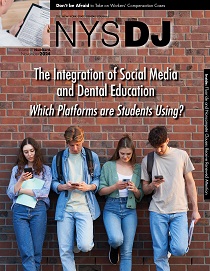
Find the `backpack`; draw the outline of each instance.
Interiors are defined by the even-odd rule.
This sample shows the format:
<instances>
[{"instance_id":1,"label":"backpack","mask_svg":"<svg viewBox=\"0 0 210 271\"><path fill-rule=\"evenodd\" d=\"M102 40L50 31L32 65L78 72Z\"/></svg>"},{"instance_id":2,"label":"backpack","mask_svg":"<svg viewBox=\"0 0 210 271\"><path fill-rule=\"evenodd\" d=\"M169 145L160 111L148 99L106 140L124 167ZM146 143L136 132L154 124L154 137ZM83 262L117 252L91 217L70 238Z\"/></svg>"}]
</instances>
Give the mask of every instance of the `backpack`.
<instances>
[{"instance_id":1,"label":"backpack","mask_svg":"<svg viewBox=\"0 0 210 271\"><path fill-rule=\"evenodd\" d=\"M56 156L56 166L58 177L59 183L62 179L63 181L63 177L62 162L62 157L64 150L60 151L59 151ZM85 149L87 165L88 169L88 171L91 177L93 177L94 168L93 163L93 159L91 150L89 148L83 147Z\"/></svg>"}]
</instances>

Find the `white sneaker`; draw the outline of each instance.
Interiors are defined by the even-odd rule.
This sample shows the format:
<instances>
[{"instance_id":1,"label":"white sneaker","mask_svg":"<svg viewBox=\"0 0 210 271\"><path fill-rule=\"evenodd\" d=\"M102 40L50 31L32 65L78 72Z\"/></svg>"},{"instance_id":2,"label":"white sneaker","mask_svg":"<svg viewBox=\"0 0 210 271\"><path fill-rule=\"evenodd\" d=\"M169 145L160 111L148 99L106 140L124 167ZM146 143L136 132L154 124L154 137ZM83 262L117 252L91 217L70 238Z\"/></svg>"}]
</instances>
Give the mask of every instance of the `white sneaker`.
<instances>
[{"instance_id":1,"label":"white sneaker","mask_svg":"<svg viewBox=\"0 0 210 271\"><path fill-rule=\"evenodd\" d=\"M171 254L168 250L167 258L168 256L168 260L171 256Z\"/></svg>"}]
</instances>

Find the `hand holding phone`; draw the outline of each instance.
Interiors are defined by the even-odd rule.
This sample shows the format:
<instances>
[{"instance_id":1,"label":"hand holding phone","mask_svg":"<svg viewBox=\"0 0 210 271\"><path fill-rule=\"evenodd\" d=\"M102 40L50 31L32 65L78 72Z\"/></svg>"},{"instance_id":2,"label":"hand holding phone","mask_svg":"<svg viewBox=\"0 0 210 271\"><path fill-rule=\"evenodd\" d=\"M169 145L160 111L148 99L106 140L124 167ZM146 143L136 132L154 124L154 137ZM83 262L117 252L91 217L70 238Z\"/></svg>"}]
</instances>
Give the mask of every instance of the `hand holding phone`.
<instances>
[{"instance_id":1,"label":"hand holding phone","mask_svg":"<svg viewBox=\"0 0 210 271\"><path fill-rule=\"evenodd\" d=\"M24 172L26 173L30 173L31 174L31 178L33 178L33 169L30 167L26 168L24 168Z\"/></svg>"},{"instance_id":2,"label":"hand holding phone","mask_svg":"<svg viewBox=\"0 0 210 271\"><path fill-rule=\"evenodd\" d=\"M127 183L131 180L129 179L123 179L121 180L125 183Z\"/></svg>"},{"instance_id":3,"label":"hand holding phone","mask_svg":"<svg viewBox=\"0 0 210 271\"><path fill-rule=\"evenodd\" d=\"M155 180L154 178L153 183L154 184L156 188L160 186L159 185L163 183L164 181L164 179L162 175L156 175L154 176Z\"/></svg>"},{"instance_id":4,"label":"hand holding phone","mask_svg":"<svg viewBox=\"0 0 210 271\"><path fill-rule=\"evenodd\" d=\"M76 187L80 186L79 185L79 183L71 183L71 186Z\"/></svg>"},{"instance_id":5,"label":"hand holding phone","mask_svg":"<svg viewBox=\"0 0 210 271\"><path fill-rule=\"evenodd\" d=\"M159 180L163 179L163 176L162 175L155 175L155 177L154 175L155 179L161 179Z\"/></svg>"}]
</instances>

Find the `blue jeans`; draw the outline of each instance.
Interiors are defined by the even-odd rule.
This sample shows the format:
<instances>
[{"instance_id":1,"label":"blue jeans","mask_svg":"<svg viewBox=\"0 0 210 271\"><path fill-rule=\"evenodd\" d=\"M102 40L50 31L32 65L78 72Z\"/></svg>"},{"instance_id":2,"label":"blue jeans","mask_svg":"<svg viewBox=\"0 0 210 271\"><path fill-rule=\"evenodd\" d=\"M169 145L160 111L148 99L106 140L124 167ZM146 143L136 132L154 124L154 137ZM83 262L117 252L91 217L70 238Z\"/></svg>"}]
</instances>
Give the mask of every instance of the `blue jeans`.
<instances>
[{"instance_id":1,"label":"blue jeans","mask_svg":"<svg viewBox=\"0 0 210 271\"><path fill-rule=\"evenodd\" d=\"M108 244L114 248L120 247L120 271L131 271L132 267L132 252L133 244L137 226L137 216L136 209L130 209L126 208L127 198L112 198L108 197L104 209L103 215L103 219L105 227L108 237Z\"/></svg>"},{"instance_id":2,"label":"blue jeans","mask_svg":"<svg viewBox=\"0 0 210 271\"><path fill-rule=\"evenodd\" d=\"M38 201L35 207L36 208L32 208L22 205L16 203L13 207L13 221L14 229L21 258L24 271L36 271L40 270L40 266L42 257L42 249L46 231L47 219L46 204L42 201Z\"/></svg>"},{"instance_id":3,"label":"blue jeans","mask_svg":"<svg viewBox=\"0 0 210 271\"><path fill-rule=\"evenodd\" d=\"M161 214L154 212L150 212L150 228L152 237L153 245L154 257L154 261L156 265L156 271L170 271L170 269L167 255L169 250L172 255L177 256L181 256L185 254L188 250L188 225L187 212L176 213L172 214ZM170 236L169 234L170 231Z\"/></svg>"},{"instance_id":4,"label":"blue jeans","mask_svg":"<svg viewBox=\"0 0 210 271\"><path fill-rule=\"evenodd\" d=\"M87 252L91 250L94 246L93 239L93 220L91 216L90 212L85 213L75 212L68 212L64 211L64 219L61 221L57 221L57 232L59 247L59 251L62 264L63 268L63 271L76 271L74 256L73 250L74 248L74 242L76 238L76 240L78 249L83 252Z\"/></svg>"}]
</instances>

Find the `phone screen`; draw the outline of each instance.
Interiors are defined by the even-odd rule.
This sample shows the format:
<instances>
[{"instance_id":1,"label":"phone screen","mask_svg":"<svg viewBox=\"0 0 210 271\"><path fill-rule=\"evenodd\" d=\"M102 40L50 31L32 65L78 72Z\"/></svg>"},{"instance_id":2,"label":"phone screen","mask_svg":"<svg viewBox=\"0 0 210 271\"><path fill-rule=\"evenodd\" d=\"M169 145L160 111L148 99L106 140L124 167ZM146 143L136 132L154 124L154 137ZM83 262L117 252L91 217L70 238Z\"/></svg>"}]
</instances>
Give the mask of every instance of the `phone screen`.
<instances>
[{"instance_id":1,"label":"phone screen","mask_svg":"<svg viewBox=\"0 0 210 271\"><path fill-rule=\"evenodd\" d=\"M127 183L128 181L129 183L130 179L123 179L122 181Z\"/></svg>"},{"instance_id":2,"label":"phone screen","mask_svg":"<svg viewBox=\"0 0 210 271\"><path fill-rule=\"evenodd\" d=\"M153 177L155 177L155 179L163 179L163 176L161 175L157 175Z\"/></svg>"},{"instance_id":3,"label":"phone screen","mask_svg":"<svg viewBox=\"0 0 210 271\"><path fill-rule=\"evenodd\" d=\"M29 167L30 168L24 168L24 171L25 173L28 172L32 174L32 179L33 177L33 169Z\"/></svg>"}]
</instances>

